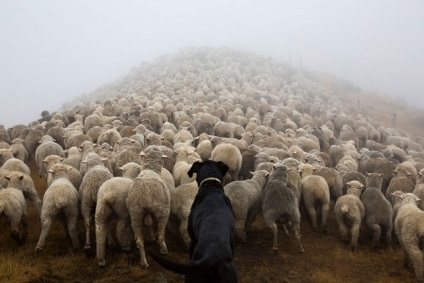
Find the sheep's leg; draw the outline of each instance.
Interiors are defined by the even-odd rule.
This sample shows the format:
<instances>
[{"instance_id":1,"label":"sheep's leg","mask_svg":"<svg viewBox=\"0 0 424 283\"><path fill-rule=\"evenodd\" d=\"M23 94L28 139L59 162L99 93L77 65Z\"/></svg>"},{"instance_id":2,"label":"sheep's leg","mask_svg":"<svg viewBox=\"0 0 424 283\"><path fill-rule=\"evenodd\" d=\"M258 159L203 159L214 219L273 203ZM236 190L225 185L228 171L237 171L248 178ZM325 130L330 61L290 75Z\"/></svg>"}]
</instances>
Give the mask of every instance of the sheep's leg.
<instances>
[{"instance_id":1,"label":"sheep's leg","mask_svg":"<svg viewBox=\"0 0 424 283\"><path fill-rule=\"evenodd\" d=\"M316 217L317 218L316 214L317 214L315 209L312 204L311 206L306 205L308 213L309 213L312 224L314 230L317 230L317 221Z\"/></svg>"},{"instance_id":2,"label":"sheep's leg","mask_svg":"<svg viewBox=\"0 0 424 283\"><path fill-rule=\"evenodd\" d=\"M355 223L352 225L351 232L351 247L352 251L355 251L357 247L359 235L360 229L360 223Z\"/></svg>"},{"instance_id":3,"label":"sheep's leg","mask_svg":"<svg viewBox=\"0 0 424 283\"><path fill-rule=\"evenodd\" d=\"M339 228L341 236L341 240L344 242L346 242L348 241L349 229L349 228L344 222L342 218L340 222L339 223L339 219L336 220L338 220Z\"/></svg>"},{"instance_id":4,"label":"sheep's leg","mask_svg":"<svg viewBox=\"0 0 424 283\"><path fill-rule=\"evenodd\" d=\"M167 246L165 240L165 232L168 219L168 217L164 216L160 217L158 217L158 242L160 246L160 252L163 256L164 255L168 253Z\"/></svg>"},{"instance_id":5,"label":"sheep's leg","mask_svg":"<svg viewBox=\"0 0 424 283\"><path fill-rule=\"evenodd\" d=\"M25 213L23 213L21 217L22 231L21 240L20 238L22 244L23 243L26 241L28 233L28 223L27 214Z\"/></svg>"},{"instance_id":6,"label":"sheep's leg","mask_svg":"<svg viewBox=\"0 0 424 283\"><path fill-rule=\"evenodd\" d=\"M122 250L125 251L130 251L131 245L131 238L132 240L131 233L132 233L131 228L130 219L129 221L128 217L123 219L121 218L118 220L116 228L116 232L117 238Z\"/></svg>"},{"instance_id":7,"label":"sheep's leg","mask_svg":"<svg viewBox=\"0 0 424 283\"><path fill-rule=\"evenodd\" d=\"M22 218L19 216L17 217L13 217L10 221L10 232L12 239L16 241L16 242L20 244L21 243L21 239L19 231L20 218Z\"/></svg>"},{"instance_id":8,"label":"sheep's leg","mask_svg":"<svg viewBox=\"0 0 424 283\"><path fill-rule=\"evenodd\" d=\"M148 267L148 265L145 254L144 247L144 243L142 231L143 220L145 215L144 211L143 210L141 211L130 211L131 223L134 234L135 240L136 243L140 253L141 262L141 266Z\"/></svg>"},{"instance_id":9,"label":"sheep's leg","mask_svg":"<svg viewBox=\"0 0 424 283\"><path fill-rule=\"evenodd\" d=\"M81 212L84 219L85 229L86 234L86 238L85 242L84 249L87 250L91 248L90 234L91 218L90 212L91 204L87 197L83 197L83 199L81 203Z\"/></svg>"},{"instance_id":10,"label":"sheep's leg","mask_svg":"<svg viewBox=\"0 0 424 283\"><path fill-rule=\"evenodd\" d=\"M235 228L235 230L237 237L238 238L244 243L248 242L247 241L246 237L245 224L246 220L244 219L235 219L235 224L234 222Z\"/></svg>"},{"instance_id":11,"label":"sheep's leg","mask_svg":"<svg viewBox=\"0 0 424 283\"><path fill-rule=\"evenodd\" d=\"M183 219L180 224L179 229L181 235L183 239L183 240L187 247L189 247L191 240L191 239L188 233L187 229L188 221L188 217L187 219Z\"/></svg>"},{"instance_id":12,"label":"sheep's leg","mask_svg":"<svg viewBox=\"0 0 424 283\"><path fill-rule=\"evenodd\" d=\"M105 230L106 228L106 235L109 248L110 247L114 247L115 245L115 241L114 241L111 229L109 223L106 223Z\"/></svg>"},{"instance_id":13,"label":"sheep's leg","mask_svg":"<svg viewBox=\"0 0 424 283\"><path fill-rule=\"evenodd\" d=\"M49 232L51 225L52 222L50 217L44 216L42 219L41 223L42 225L42 230L39 239L38 243L37 243L35 251L37 252L41 251L44 245L45 241L46 238Z\"/></svg>"},{"instance_id":14,"label":"sheep's leg","mask_svg":"<svg viewBox=\"0 0 424 283\"><path fill-rule=\"evenodd\" d=\"M299 226L294 227L294 231L295 237L298 243L299 247L299 251L300 253L304 253L304 249L301 243L301 239Z\"/></svg>"},{"instance_id":15,"label":"sheep's leg","mask_svg":"<svg viewBox=\"0 0 424 283\"><path fill-rule=\"evenodd\" d=\"M150 214L146 214L146 216L144 218L144 224L148 229L148 235L149 235L147 240L152 242L156 240L155 239L153 229L153 220L151 215Z\"/></svg>"},{"instance_id":16,"label":"sheep's leg","mask_svg":"<svg viewBox=\"0 0 424 283\"><path fill-rule=\"evenodd\" d=\"M421 250L419 248L418 243L413 243L413 246L411 246L407 247L407 252L413 264L414 268L415 276L418 281L422 282L424 278L423 277L423 254Z\"/></svg>"},{"instance_id":17,"label":"sheep's leg","mask_svg":"<svg viewBox=\"0 0 424 283\"><path fill-rule=\"evenodd\" d=\"M78 215L72 215L72 216L68 218L67 223L69 235L71 239L72 243L74 249L77 249L79 246L79 241L77 231L77 227Z\"/></svg>"},{"instance_id":18,"label":"sheep's leg","mask_svg":"<svg viewBox=\"0 0 424 283\"><path fill-rule=\"evenodd\" d=\"M277 238L278 234L278 229L276 223L274 223L276 222L272 223L271 227L273 234L273 248L271 249L275 250L278 250L278 242Z\"/></svg>"},{"instance_id":19,"label":"sheep's leg","mask_svg":"<svg viewBox=\"0 0 424 283\"><path fill-rule=\"evenodd\" d=\"M386 226L384 231L385 235L385 240L386 244L389 249L391 248L392 234L392 229L387 227Z\"/></svg>"},{"instance_id":20,"label":"sheep's leg","mask_svg":"<svg viewBox=\"0 0 424 283\"><path fill-rule=\"evenodd\" d=\"M372 226L371 224L371 229L373 232L373 241L372 239L373 247L374 249L378 249L379 245L379 243L381 235L381 227L377 224L373 224Z\"/></svg>"},{"instance_id":21,"label":"sheep's leg","mask_svg":"<svg viewBox=\"0 0 424 283\"><path fill-rule=\"evenodd\" d=\"M327 220L329 209L329 204L323 204L321 208L321 214L322 220L321 227L324 232L328 231L327 230Z\"/></svg>"},{"instance_id":22,"label":"sheep's leg","mask_svg":"<svg viewBox=\"0 0 424 283\"><path fill-rule=\"evenodd\" d=\"M403 254L403 265L404 267L408 267L409 261L409 256L407 250L401 245L402 246Z\"/></svg>"}]
</instances>

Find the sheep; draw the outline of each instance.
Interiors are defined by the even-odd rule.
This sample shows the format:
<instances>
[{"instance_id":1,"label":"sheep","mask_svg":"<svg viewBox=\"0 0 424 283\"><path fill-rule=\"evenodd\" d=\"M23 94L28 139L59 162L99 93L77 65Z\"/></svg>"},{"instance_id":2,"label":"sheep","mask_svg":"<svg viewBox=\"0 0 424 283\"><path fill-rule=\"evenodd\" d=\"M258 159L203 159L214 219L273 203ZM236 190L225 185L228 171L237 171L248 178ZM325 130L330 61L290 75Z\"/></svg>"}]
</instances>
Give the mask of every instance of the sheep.
<instances>
[{"instance_id":1,"label":"sheep","mask_svg":"<svg viewBox=\"0 0 424 283\"><path fill-rule=\"evenodd\" d=\"M108 221L112 214L117 215L118 219L116 229L117 238L123 251L129 251L130 249L131 237L132 233L129 213L125 203L132 180L131 178L121 177L113 177L113 178L105 181L100 187L98 191L96 208L95 212L96 242L96 246L98 265L103 267L105 264L105 251L106 233L109 229L108 225Z\"/></svg>"},{"instance_id":2,"label":"sheep","mask_svg":"<svg viewBox=\"0 0 424 283\"><path fill-rule=\"evenodd\" d=\"M71 166L72 166L78 170L79 170L82 158L82 154L81 153L77 147L71 147L71 148L64 152L68 155L67 156L62 162L63 164L67 164Z\"/></svg>"},{"instance_id":3,"label":"sheep","mask_svg":"<svg viewBox=\"0 0 424 283\"><path fill-rule=\"evenodd\" d=\"M54 139L50 136L46 135L41 138L40 143L35 152L35 160L38 167L39 172L39 176L44 178L45 180L47 177L47 172L44 166L43 161L48 155L57 155L64 158L65 157L65 153L62 147L56 143Z\"/></svg>"},{"instance_id":4,"label":"sheep","mask_svg":"<svg viewBox=\"0 0 424 283\"><path fill-rule=\"evenodd\" d=\"M325 233L327 229L327 218L329 209L330 201L330 193L328 185L325 179L321 176L313 175L315 169L312 165L308 164L303 164L300 169L301 169L301 179L302 195L303 203L305 207L309 214L314 230L317 230L317 208L319 212L320 210L322 220L321 223L321 228Z\"/></svg>"},{"instance_id":5,"label":"sheep","mask_svg":"<svg viewBox=\"0 0 424 283\"><path fill-rule=\"evenodd\" d=\"M14 158L13 151L13 149L7 148L0 148L0 167L3 166L5 162L9 159Z\"/></svg>"},{"instance_id":6,"label":"sheep","mask_svg":"<svg viewBox=\"0 0 424 283\"><path fill-rule=\"evenodd\" d=\"M224 190L231 202L234 214L235 227L236 235L242 242L246 242L246 224L249 225L254 221L261 205L261 198L262 192L268 180L269 173L265 170L261 170L250 173L253 175L252 179L241 181L234 181L224 186Z\"/></svg>"},{"instance_id":7,"label":"sheep","mask_svg":"<svg viewBox=\"0 0 424 283\"><path fill-rule=\"evenodd\" d=\"M170 191L160 174L163 164L163 156L160 147L156 146L148 146L145 150L145 156L142 165L142 169L138 177L134 179L130 187L126 201L126 205L130 215L132 228L133 228L135 240L140 252L141 265L147 267L148 265L145 255L144 246L144 242L142 232L142 223L149 217L153 218L157 223L157 228L158 242L160 246L160 250L161 254L167 254L168 250L165 241L165 230L168 220L170 212Z\"/></svg>"},{"instance_id":8,"label":"sheep","mask_svg":"<svg viewBox=\"0 0 424 283\"><path fill-rule=\"evenodd\" d=\"M366 225L373 233L372 247L377 250L379 247L380 238L382 231L384 234L386 243L390 248L391 242L391 236L393 224L393 210L390 202L386 199L381 190L383 174L369 173L367 176L366 188L360 199L364 205L365 211L364 221Z\"/></svg>"},{"instance_id":9,"label":"sheep","mask_svg":"<svg viewBox=\"0 0 424 283\"><path fill-rule=\"evenodd\" d=\"M0 167L0 170L13 171L21 172L25 174L30 175L31 173L30 168L21 160L16 158L12 158L7 160L6 160L4 164Z\"/></svg>"},{"instance_id":10,"label":"sheep","mask_svg":"<svg viewBox=\"0 0 424 283\"><path fill-rule=\"evenodd\" d=\"M15 138L9 148L10 149L12 150L13 154L16 158L21 160L25 163L28 164L29 160L29 155L26 149L23 144L24 140L20 138Z\"/></svg>"},{"instance_id":11,"label":"sheep","mask_svg":"<svg viewBox=\"0 0 424 283\"><path fill-rule=\"evenodd\" d=\"M284 225L288 224L292 225L299 248L299 252L303 253L304 250L300 240L300 224L301 218L299 208L299 203L293 191L287 187L287 167L284 165L279 163L275 165L267 183L262 193L262 206L263 218L267 225L272 229L273 235L273 250L278 250L278 244L277 237L278 229L276 223L277 220L282 221Z\"/></svg>"},{"instance_id":12,"label":"sheep","mask_svg":"<svg viewBox=\"0 0 424 283\"><path fill-rule=\"evenodd\" d=\"M350 245L352 250L355 251L357 247L360 228L362 219L364 218L365 212L365 208L360 199L362 189L365 188L363 184L357 181L351 181L346 184L347 186L347 194L340 197L337 200L334 207L334 211L341 235L343 241L348 241L349 230L351 235L351 243Z\"/></svg>"},{"instance_id":13,"label":"sheep","mask_svg":"<svg viewBox=\"0 0 424 283\"><path fill-rule=\"evenodd\" d=\"M392 203L392 198L391 193L395 192L396 191L401 191L405 193L412 193L414 189L415 186L413 182L409 179L405 177L400 177L396 176L391 179L385 195L388 200Z\"/></svg>"},{"instance_id":14,"label":"sheep","mask_svg":"<svg viewBox=\"0 0 424 283\"><path fill-rule=\"evenodd\" d=\"M191 167L191 164L200 159L200 156L196 152L194 147L184 147L176 150L175 164L172 169L172 173L175 182L175 186L178 186L184 183L187 183L195 180L195 177L188 177L187 173Z\"/></svg>"},{"instance_id":15,"label":"sheep","mask_svg":"<svg viewBox=\"0 0 424 283\"><path fill-rule=\"evenodd\" d=\"M196 181L193 181L188 183L182 184L179 186L170 190L171 201L170 208L170 217L168 222L168 226L172 229L174 224L179 224L178 230L187 248L189 248L190 242L191 240L187 230L188 220L190 212L191 206L198 191L198 185Z\"/></svg>"},{"instance_id":16,"label":"sheep","mask_svg":"<svg viewBox=\"0 0 424 283\"><path fill-rule=\"evenodd\" d=\"M421 169L417 174L418 178L417 182L414 188L413 193L415 195L422 200L423 200L418 206L421 210L424 210L424 173L424 169Z\"/></svg>"},{"instance_id":17,"label":"sheep","mask_svg":"<svg viewBox=\"0 0 424 283\"><path fill-rule=\"evenodd\" d=\"M29 200L35 208L39 216L40 215L42 203L37 192L33 181L30 175L23 173L15 171L4 171L0 170L0 178L7 180L7 184L3 183L3 187L15 188L19 190L23 193L25 199Z\"/></svg>"},{"instance_id":18,"label":"sheep","mask_svg":"<svg viewBox=\"0 0 424 283\"><path fill-rule=\"evenodd\" d=\"M4 215L7 219L9 223L11 236L18 244L22 244L26 240L27 236L28 227L27 214L27 208L23 193L19 189L13 188L5 188L0 190L0 217ZM19 226L22 226L22 233L19 232Z\"/></svg>"},{"instance_id":19,"label":"sheep","mask_svg":"<svg viewBox=\"0 0 424 283\"><path fill-rule=\"evenodd\" d=\"M79 198L81 202L81 213L84 219L85 226L86 232L86 239L84 249L87 250L91 248L90 236L91 216L91 211L94 207L97 201L97 197L98 191L101 185L107 180L111 179L113 176L111 172L104 166L102 159L98 158L94 157L94 158L83 160L81 164L87 164L87 171L84 175L79 189Z\"/></svg>"},{"instance_id":20,"label":"sheep","mask_svg":"<svg viewBox=\"0 0 424 283\"><path fill-rule=\"evenodd\" d=\"M227 173L224 178L224 186L229 183L236 180L241 167L242 160L242 156L240 150L235 146L231 144L222 143L215 146L211 154L211 160L217 161L221 161L228 165L229 169Z\"/></svg>"},{"instance_id":21,"label":"sheep","mask_svg":"<svg viewBox=\"0 0 424 283\"><path fill-rule=\"evenodd\" d=\"M424 212L418 208L416 203L421 200L415 195L407 193L399 196L401 200L401 204L394 222L394 228L404 253L404 266L408 266L409 260L411 260L413 264L416 279L420 282L424 280L423 273L423 260L424 254L422 250L422 243L424 236Z\"/></svg>"},{"instance_id":22,"label":"sheep","mask_svg":"<svg viewBox=\"0 0 424 283\"><path fill-rule=\"evenodd\" d=\"M322 168L318 168L312 173L315 175L322 176L326 181L328 185L330 192L330 199L334 201L338 201L336 200L343 195L342 191L343 187L343 179L339 172L336 169L332 168L324 167L320 167Z\"/></svg>"},{"instance_id":23,"label":"sheep","mask_svg":"<svg viewBox=\"0 0 424 283\"><path fill-rule=\"evenodd\" d=\"M52 176L53 181L44 194L40 219L42 227L41 233L35 249L36 253L38 253L43 249L45 241L50 229L53 218L61 214L65 215L65 226L66 235L70 236L74 250L79 247L79 241L77 231L77 222L79 215L78 207L79 205L78 194L77 190L68 179L68 166L63 164L58 163L53 165L48 172L53 175Z\"/></svg>"},{"instance_id":24,"label":"sheep","mask_svg":"<svg viewBox=\"0 0 424 283\"><path fill-rule=\"evenodd\" d=\"M366 179L365 175L359 172L356 172L352 173L347 173L347 174L343 176L343 184L342 195L345 195L347 191L347 186L346 184L351 181L357 181L364 185L364 187L366 183ZM365 190L365 187L364 188Z\"/></svg>"}]
</instances>

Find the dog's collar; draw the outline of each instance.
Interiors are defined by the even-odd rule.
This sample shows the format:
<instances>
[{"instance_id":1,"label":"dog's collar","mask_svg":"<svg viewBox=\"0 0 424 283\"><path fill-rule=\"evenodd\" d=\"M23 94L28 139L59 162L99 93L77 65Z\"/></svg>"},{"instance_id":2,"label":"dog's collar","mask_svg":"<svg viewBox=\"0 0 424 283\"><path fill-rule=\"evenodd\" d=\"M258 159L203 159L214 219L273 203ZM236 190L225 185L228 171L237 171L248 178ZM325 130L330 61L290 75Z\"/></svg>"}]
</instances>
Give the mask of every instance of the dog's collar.
<instances>
[{"instance_id":1,"label":"dog's collar","mask_svg":"<svg viewBox=\"0 0 424 283\"><path fill-rule=\"evenodd\" d=\"M221 185L221 180L217 178L213 177L208 177L210 178L207 178L201 181L201 183L199 185L200 188L204 182L209 181L216 181L220 183Z\"/></svg>"}]
</instances>

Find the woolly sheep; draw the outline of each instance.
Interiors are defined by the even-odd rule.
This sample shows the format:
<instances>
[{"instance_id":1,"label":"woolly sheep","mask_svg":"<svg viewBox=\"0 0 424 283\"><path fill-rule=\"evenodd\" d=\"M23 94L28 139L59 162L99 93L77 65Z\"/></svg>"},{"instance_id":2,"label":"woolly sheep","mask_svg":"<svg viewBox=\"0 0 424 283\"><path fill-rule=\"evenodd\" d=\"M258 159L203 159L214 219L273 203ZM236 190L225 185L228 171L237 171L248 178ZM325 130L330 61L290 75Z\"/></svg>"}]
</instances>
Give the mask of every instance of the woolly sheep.
<instances>
[{"instance_id":1,"label":"woolly sheep","mask_svg":"<svg viewBox=\"0 0 424 283\"><path fill-rule=\"evenodd\" d=\"M337 201L337 199L343 195L342 191L343 187L343 179L339 172L336 169L332 168L324 167L320 167L322 168L318 168L312 173L315 175L321 176L324 178L328 185L330 192L330 196L331 200L336 201Z\"/></svg>"},{"instance_id":2,"label":"woolly sheep","mask_svg":"<svg viewBox=\"0 0 424 283\"><path fill-rule=\"evenodd\" d=\"M140 252L141 266L148 266L145 255L144 246L144 242L142 232L142 224L146 217L150 217L156 221L158 240L161 254L167 254L167 247L165 241L165 230L168 220L170 212L170 192L166 184L160 174L163 165L162 152L159 146L148 146L145 151L145 155L141 171L138 177L134 179L130 187L126 201L126 205L130 214L131 219L131 223L134 233L135 240Z\"/></svg>"},{"instance_id":3,"label":"woolly sheep","mask_svg":"<svg viewBox=\"0 0 424 283\"><path fill-rule=\"evenodd\" d=\"M242 181L234 181L224 186L224 190L231 202L234 214L235 227L236 235L242 242L246 242L246 224L249 225L254 221L261 205L261 200L262 192L267 183L269 174L268 171L262 170L250 173L254 176L250 179Z\"/></svg>"},{"instance_id":4,"label":"woolly sheep","mask_svg":"<svg viewBox=\"0 0 424 283\"><path fill-rule=\"evenodd\" d=\"M198 191L198 185L196 181L183 184L179 186L170 190L171 201L170 208L170 216L168 224L168 227L172 227L173 224L178 225L178 229L181 236L188 249L191 240L187 230L188 220L192 204L196 195Z\"/></svg>"},{"instance_id":5,"label":"woolly sheep","mask_svg":"<svg viewBox=\"0 0 424 283\"><path fill-rule=\"evenodd\" d=\"M39 172L39 176L44 178L45 180L47 177L47 172L44 166L43 161L48 155L57 155L64 158L65 157L65 153L62 147L56 143L54 139L50 136L46 135L41 138L40 143L35 152L35 159Z\"/></svg>"},{"instance_id":6,"label":"woolly sheep","mask_svg":"<svg viewBox=\"0 0 424 283\"><path fill-rule=\"evenodd\" d=\"M194 147L185 147L178 149L176 154L174 167L173 165L172 173L175 182L175 186L178 186L184 183L187 183L195 180L195 176L191 177L192 178L188 177L187 173L191 167L191 164L200 159L200 156L196 152Z\"/></svg>"},{"instance_id":7,"label":"woolly sheep","mask_svg":"<svg viewBox=\"0 0 424 283\"><path fill-rule=\"evenodd\" d=\"M9 148L10 149L11 149L15 158L22 160L24 163L28 163L29 161L29 155L26 149L23 144L24 140L20 138L15 138Z\"/></svg>"},{"instance_id":8,"label":"woolly sheep","mask_svg":"<svg viewBox=\"0 0 424 283\"><path fill-rule=\"evenodd\" d=\"M292 225L299 248L299 252L303 253L304 250L300 240L300 224L301 218L299 208L299 203L293 191L286 186L287 182L287 167L282 164L276 164L262 193L262 209L264 221L272 229L273 235L273 250L278 250L278 244L277 237L278 229L276 223L277 219L286 224Z\"/></svg>"},{"instance_id":9,"label":"woolly sheep","mask_svg":"<svg viewBox=\"0 0 424 283\"><path fill-rule=\"evenodd\" d=\"M347 194L340 197L337 200L334 207L334 211L341 235L343 241L348 241L349 231L351 235L351 243L350 245L352 250L356 250L358 242L359 233L362 219L364 218L365 212L365 208L360 199L362 189L364 188L364 185L357 181L351 181L347 183Z\"/></svg>"},{"instance_id":10,"label":"woolly sheep","mask_svg":"<svg viewBox=\"0 0 424 283\"><path fill-rule=\"evenodd\" d=\"M0 170L13 171L21 172L25 174L30 175L31 173L30 168L21 160L16 158L12 158L7 160L6 160L4 164L0 167Z\"/></svg>"},{"instance_id":11,"label":"woolly sheep","mask_svg":"<svg viewBox=\"0 0 424 283\"><path fill-rule=\"evenodd\" d=\"M384 233L386 243L389 247L391 244L391 236L393 224L393 210L390 202L386 199L381 190L381 187L383 175L375 173L369 173L367 176L366 188L361 197L361 200L364 205L366 212L365 211L364 221L366 225L373 233L372 247L378 250L381 234Z\"/></svg>"},{"instance_id":12,"label":"woolly sheep","mask_svg":"<svg viewBox=\"0 0 424 283\"><path fill-rule=\"evenodd\" d=\"M224 162L229 168L227 173L224 178L224 183L223 181L224 186L229 183L236 180L241 167L242 158L240 150L235 146L231 144L222 143L215 146L211 154L211 160Z\"/></svg>"},{"instance_id":13,"label":"woolly sheep","mask_svg":"<svg viewBox=\"0 0 424 283\"><path fill-rule=\"evenodd\" d=\"M19 190L15 188L7 188L3 189L0 189L0 217L5 216L8 221L10 226L11 236L18 244L22 244L26 240L27 236L27 228L28 224L27 217L27 208L23 193ZM22 226L22 233L19 232L19 226Z\"/></svg>"},{"instance_id":14,"label":"woolly sheep","mask_svg":"<svg viewBox=\"0 0 424 283\"><path fill-rule=\"evenodd\" d=\"M302 195L303 203L305 207L308 212L314 229L317 230L317 208L320 212L322 219L321 224L321 228L326 232L327 226L327 218L329 209L330 199L330 193L328 185L326 181L323 177L317 175L313 175L315 168L311 165L307 164L303 164L300 169L301 169L301 175Z\"/></svg>"},{"instance_id":15,"label":"woolly sheep","mask_svg":"<svg viewBox=\"0 0 424 283\"><path fill-rule=\"evenodd\" d=\"M95 213L96 248L97 254L98 266L105 266L105 249L106 235L109 230L109 220L113 214L117 216L118 220L116 226L116 232L117 238L122 250L126 251L130 250L131 239L132 233L129 213L125 203L130 186L133 180L129 178L121 177L113 177L113 178L105 181L100 187L98 191L96 208Z\"/></svg>"},{"instance_id":16,"label":"woolly sheep","mask_svg":"<svg viewBox=\"0 0 424 283\"><path fill-rule=\"evenodd\" d=\"M100 187L105 181L111 179L113 176L111 172L106 168L100 158L92 158L81 162L87 164L87 171L84 175L79 190L79 198L81 202L81 213L84 220L86 232L86 239L84 249L90 249L91 247L90 237L91 215L91 211L94 207L97 201L97 194Z\"/></svg>"},{"instance_id":17,"label":"woolly sheep","mask_svg":"<svg viewBox=\"0 0 424 283\"><path fill-rule=\"evenodd\" d=\"M424 210L424 173L424 169L422 169L417 173L418 178L417 182L414 188L413 193L415 195L422 200L423 200L418 206L421 210Z\"/></svg>"},{"instance_id":18,"label":"woolly sheep","mask_svg":"<svg viewBox=\"0 0 424 283\"><path fill-rule=\"evenodd\" d=\"M52 221L52 218L56 217L62 213L65 215L65 227L66 235L70 236L74 249L79 248L79 243L77 231L77 221L79 216L78 209L79 204L78 197L78 193L76 189L68 179L68 165L56 164L50 168L49 173L51 173L53 181L44 194L40 220L42 228L38 242L35 249L37 253L43 249L45 241L50 229Z\"/></svg>"},{"instance_id":19,"label":"woolly sheep","mask_svg":"<svg viewBox=\"0 0 424 283\"><path fill-rule=\"evenodd\" d=\"M37 211L38 215L40 215L42 203L37 192L33 181L30 175L23 173L15 171L6 171L0 170L0 179L7 180L7 183L3 183L3 187L15 188L21 191L26 199L30 201Z\"/></svg>"},{"instance_id":20,"label":"woolly sheep","mask_svg":"<svg viewBox=\"0 0 424 283\"><path fill-rule=\"evenodd\" d=\"M409 260L411 260L414 268L415 276L418 281L424 281L423 272L423 259L424 255L421 244L424 237L424 212L418 208L416 202L421 200L413 194L403 194L400 196L401 200L401 204L394 222L395 231L404 252L404 266L408 266Z\"/></svg>"}]
</instances>

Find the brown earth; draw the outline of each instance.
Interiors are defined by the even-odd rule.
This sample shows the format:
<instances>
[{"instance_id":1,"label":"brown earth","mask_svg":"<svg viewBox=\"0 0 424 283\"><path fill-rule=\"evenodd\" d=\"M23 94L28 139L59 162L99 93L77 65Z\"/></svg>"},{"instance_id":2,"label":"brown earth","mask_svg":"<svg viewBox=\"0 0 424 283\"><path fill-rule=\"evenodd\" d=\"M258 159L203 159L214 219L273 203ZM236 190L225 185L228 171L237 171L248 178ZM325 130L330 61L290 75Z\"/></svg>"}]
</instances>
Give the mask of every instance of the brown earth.
<instances>
[{"instance_id":1,"label":"brown earth","mask_svg":"<svg viewBox=\"0 0 424 283\"><path fill-rule=\"evenodd\" d=\"M398 244L394 244L394 249L383 248L377 251L372 250L370 246L370 236L362 230L358 251L350 252L348 245L340 242L338 230L332 211L329 217L329 229L327 234L312 231L308 218L304 215L301 229L303 245L305 250L304 254L298 253L294 235L288 236L280 228L279 232L279 251L271 251L272 235L270 229L264 226L263 220L259 216L248 234L248 244L237 244L235 251L235 262L241 282L257 283L272 282L415 282L412 267L403 268L402 252ZM4 218L0 222L0 241L1 245L0 258L0 282L183 282L183 277L165 270L149 257L147 259L151 267L144 269L139 264L139 256L135 248L131 254L122 253L117 249L107 249L106 254L106 267L98 268L94 247L88 254L82 250L73 251L69 241L65 237L62 226L58 220L54 221L44 249L41 254L35 257L34 250L41 229L38 218L33 207L29 203L30 224L28 241L20 247L9 237L9 229ZM176 261L183 262L188 261L188 254L182 241L168 232L167 239L169 253L168 257ZM34 173L33 175L39 194L43 195L47 184ZM84 239L84 228L80 220L79 232L81 243ZM147 248L158 252L158 246L154 243L146 243Z\"/></svg>"}]
</instances>

